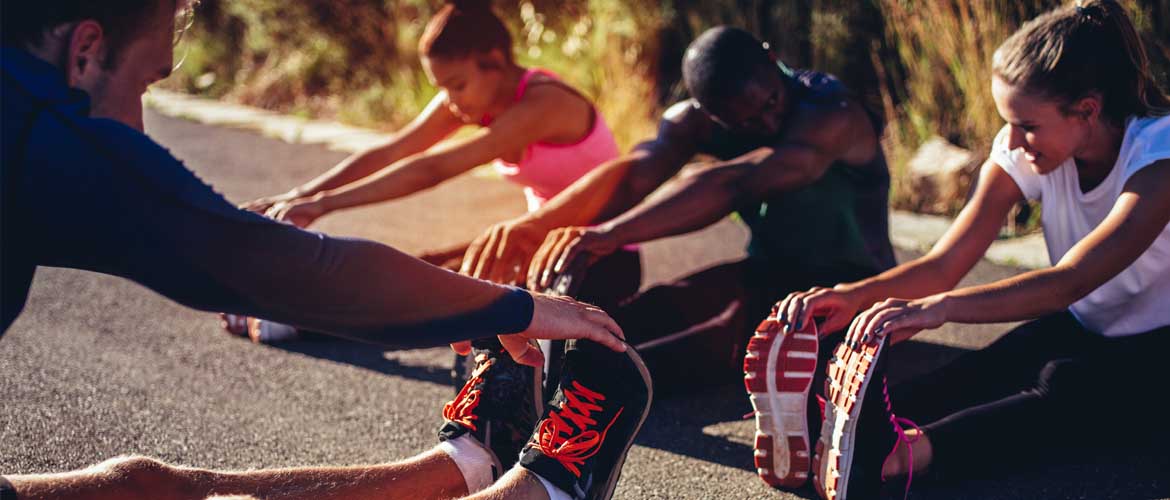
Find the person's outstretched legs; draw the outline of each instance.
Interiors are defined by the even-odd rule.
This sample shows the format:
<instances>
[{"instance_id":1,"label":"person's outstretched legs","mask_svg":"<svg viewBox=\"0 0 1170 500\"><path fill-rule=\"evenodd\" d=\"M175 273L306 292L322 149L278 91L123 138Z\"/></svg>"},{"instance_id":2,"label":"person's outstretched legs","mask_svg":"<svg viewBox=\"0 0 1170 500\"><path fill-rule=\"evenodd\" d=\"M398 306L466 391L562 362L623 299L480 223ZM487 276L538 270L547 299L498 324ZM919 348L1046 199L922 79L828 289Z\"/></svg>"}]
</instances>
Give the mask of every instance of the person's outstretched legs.
<instances>
[{"instance_id":1,"label":"person's outstretched legs","mask_svg":"<svg viewBox=\"0 0 1170 500\"><path fill-rule=\"evenodd\" d=\"M143 499L171 500L202 499L213 496L255 496L266 499L339 499L372 498L389 499L456 498L467 494L467 487L455 462L445 453L436 449L401 462L381 465L342 467L308 467L235 472L219 471L174 466L146 457L118 457L82 470L57 474L9 476L20 499L122 500Z\"/></svg>"},{"instance_id":2,"label":"person's outstretched legs","mask_svg":"<svg viewBox=\"0 0 1170 500\"><path fill-rule=\"evenodd\" d=\"M546 488L535 474L521 467L514 467L491 487L473 495L466 497L466 500L551 500Z\"/></svg>"},{"instance_id":3,"label":"person's outstretched legs","mask_svg":"<svg viewBox=\"0 0 1170 500\"><path fill-rule=\"evenodd\" d=\"M492 448L479 441L478 433L490 421L517 417L483 410L504 405L491 399L509 391L491 387L505 377L496 373L506 362L499 357L487 356L460 396L444 409L448 418L439 433L443 442L436 448L405 461L384 465L341 467L312 467L234 472L217 471L174 466L144 457L119 457L87 469L59 474L9 477L20 499L119 499L203 500L212 497L252 497L268 499L451 499L473 494L475 499L609 499L613 494L627 453L648 412L653 393L649 373L633 348L620 354L588 341L570 341L566 349L565 374L556 394L519 455L519 463L497 481L493 481L500 467Z\"/></svg>"},{"instance_id":4,"label":"person's outstretched legs","mask_svg":"<svg viewBox=\"0 0 1170 500\"><path fill-rule=\"evenodd\" d=\"M59 474L10 477L20 498L147 499L202 499L212 496L250 495L266 499L348 499L352 498L405 499L445 499L461 497L489 486L516 460L540 413L540 382L532 377L536 370L516 364L494 338L476 342L476 368L457 397L442 408L445 421L439 432L440 443L436 448L401 462L381 465L345 467L306 467L238 472L218 471L174 466L144 457L126 457L113 459L84 470Z\"/></svg>"}]
</instances>

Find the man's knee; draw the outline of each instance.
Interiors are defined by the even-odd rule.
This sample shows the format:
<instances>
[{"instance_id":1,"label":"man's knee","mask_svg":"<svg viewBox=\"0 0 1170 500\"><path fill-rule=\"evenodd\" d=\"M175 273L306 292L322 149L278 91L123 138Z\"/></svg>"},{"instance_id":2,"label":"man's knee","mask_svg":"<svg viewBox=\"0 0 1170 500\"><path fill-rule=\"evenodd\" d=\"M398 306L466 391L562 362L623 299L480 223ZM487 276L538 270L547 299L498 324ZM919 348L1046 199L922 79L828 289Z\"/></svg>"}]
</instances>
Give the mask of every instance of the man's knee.
<instances>
[{"instance_id":1,"label":"man's knee","mask_svg":"<svg viewBox=\"0 0 1170 500\"><path fill-rule=\"evenodd\" d=\"M176 468L158 460L141 456L123 456L110 459L94 466L95 471L105 480L122 485L131 490L144 492L181 491L185 489L181 476Z\"/></svg>"},{"instance_id":2,"label":"man's knee","mask_svg":"<svg viewBox=\"0 0 1170 500\"><path fill-rule=\"evenodd\" d=\"M98 464L94 468L100 470L113 477L125 478L130 477L152 476L164 473L169 466L161 461L149 457L134 455L128 455L111 458Z\"/></svg>"}]
</instances>

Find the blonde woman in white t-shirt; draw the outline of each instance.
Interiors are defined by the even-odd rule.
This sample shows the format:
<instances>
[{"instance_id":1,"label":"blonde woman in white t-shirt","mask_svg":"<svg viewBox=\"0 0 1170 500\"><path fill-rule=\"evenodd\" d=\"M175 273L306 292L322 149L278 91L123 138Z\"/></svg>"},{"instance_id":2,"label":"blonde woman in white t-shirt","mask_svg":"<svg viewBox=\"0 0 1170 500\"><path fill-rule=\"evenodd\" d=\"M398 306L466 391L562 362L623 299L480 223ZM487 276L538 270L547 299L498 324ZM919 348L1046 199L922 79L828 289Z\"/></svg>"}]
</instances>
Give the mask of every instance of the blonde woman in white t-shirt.
<instances>
[{"instance_id":1,"label":"blonde woman in white t-shirt","mask_svg":"<svg viewBox=\"0 0 1170 500\"><path fill-rule=\"evenodd\" d=\"M866 280L792 294L777 304L774 317L762 324L748 356L767 361L780 353L798 360L820 350L817 372L826 372L824 420L806 431L800 419L756 418L763 436L804 436L813 456L803 462L818 491L827 498L874 498L886 479L900 497L915 472L944 470L947 478L980 475L992 468L1037 462L1068 449L1091 450L1104 443L1149 442L1152 433L1166 433L1164 422L1123 431L1106 427L1128 421L1118 414L1166 397L1164 359L1170 349L1170 102L1151 76L1145 51L1124 9L1113 1L1094 0L1057 8L1025 24L999 47L994 57L990 86L1000 115L1007 122L981 170L975 194L946 234L927 255ZM884 375L883 348L948 322L987 323L1027 321L984 350L970 353L938 372L889 390ZM1043 224L1052 266L980 286L955 288L996 238L1010 208L1024 198L1041 201ZM801 450L789 440L776 440L760 457L788 456L787 464L800 464ZM809 343L810 332L829 334L844 330L844 341L832 352ZM814 384L793 386L778 382L772 402L805 395ZM777 364L776 380L795 376ZM802 471L776 470L778 478Z\"/></svg>"}]
</instances>

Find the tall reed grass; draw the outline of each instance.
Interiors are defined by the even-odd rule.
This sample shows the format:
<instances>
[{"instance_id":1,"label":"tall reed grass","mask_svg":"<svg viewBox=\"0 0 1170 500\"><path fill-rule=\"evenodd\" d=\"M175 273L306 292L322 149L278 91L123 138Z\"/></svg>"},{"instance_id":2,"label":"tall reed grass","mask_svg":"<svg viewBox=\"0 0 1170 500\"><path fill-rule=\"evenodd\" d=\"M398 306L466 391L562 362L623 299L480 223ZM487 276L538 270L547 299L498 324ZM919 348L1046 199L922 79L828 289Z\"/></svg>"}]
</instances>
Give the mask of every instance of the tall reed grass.
<instances>
[{"instance_id":1,"label":"tall reed grass","mask_svg":"<svg viewBox=\"0 0 1170 500\"><path fill-rule=\"evenodd\" d=\"M886 75L879 89L889 124L885 144L895 168L895 203L912 204L913 193L909 192L902 167L917 147L932 136L940 136L983 155L1003 123L996 110L990 91L990 66L993 53L1023 22L1065 2L1045 0L879 0L885 23L885 44L897 53L895 61L881 61L874 50L871 63ZM1140 2L1134 0L1121 0L1143 33L1164 87L1167 81L1167 56L1170 52L1170 1ZM958 211L964 200L959 199L950 204L950 212Z\"/></svg>"},{"instance_id":2,"label":"tall reed grass","mask_svg":"<svg viewBox=\"0 0 1170 500\"><path fill-rule=\"evenodd\" d=\"M895 169L894 204L910 204L901 166L921 143L935 134L982 154L1001 125L989 92L989 65L993 51L1021 22L1061 3L1055 0L627 0L496 0L496 10L512 28L518 61L551 69L590 96L613 127L623 149L654 132L658 112L686 94L679 82L681 55L687 43L705 29L721 23L745 27L769 42L786 62L834 73L887 117L888 126L883 143ZM425 0L202 0L197 22L180 49L187 52L186 61L170 84L183 90L307 116L336 118L356 124L392 129L410 120L435 93L419 66L415 46L425 23L440 4ZM1164 87L1170 60L1170 0L1121 0L1145 37Z\"/></svg>"}]
</instances>

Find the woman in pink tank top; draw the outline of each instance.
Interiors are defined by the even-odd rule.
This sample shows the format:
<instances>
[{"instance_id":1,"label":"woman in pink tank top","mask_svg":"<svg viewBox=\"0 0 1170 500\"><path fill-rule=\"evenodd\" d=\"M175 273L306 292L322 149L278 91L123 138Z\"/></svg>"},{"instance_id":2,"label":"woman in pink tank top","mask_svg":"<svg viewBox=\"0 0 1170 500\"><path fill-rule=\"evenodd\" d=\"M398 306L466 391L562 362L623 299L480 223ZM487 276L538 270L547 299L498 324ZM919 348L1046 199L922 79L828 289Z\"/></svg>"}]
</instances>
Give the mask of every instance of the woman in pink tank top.
<instances>
[{"instance_id":1,"label":"woman in pink tank top","mask_svg":"<svg viewBox=\"0 0 1170 500\"><path fill-rule=\"evenodd\" d=\"M350 156L321 175L285 193L252 201L244 207L304 227L330 212L391 200L422 191L491 161L502 176L523 186L530 212L595 167L618 156L618 148L608 125L589 100L547 70L523 68L513 60L511 35L486 0L448 2L429 22L419 44L422 65L431 83L441 90L416 119L378 146ZM257 341L275 340L283 336L278 330L261 328L242 318L226 318L229 331L248 333ZM451 267L467 248L466 244L451 249L422 256L425 261ZM633 293L640 282L640 266L625 266L621 274L633 274ZM467 124L479 127L474 133L443 141ZM516 279L500 281L524 282L519 274Z\"/></svg>"},{"instance_id":2,"label":"woman in pink tank top","mask_svg":"<svg viewBox=\"0 0 1170 500\"><path fill-rule=\"evenodd\" d=\"M329 212L395 199L421 191L485 163L495 162L497 170L507 179L524 186L530 211L597 165L618 156L618 148L609 127L587 98L547 70L523 68L513 60L511 36L485 0L447 3L429 23L419 43L422 65L430 81L441 90L419 116L381 145L353 155L320 176L285 193L251 202L247 207L303 227ZM467 124L480 127L474 134L442 141Z\"/></svg>"},{"instance_id":3,"label":"woman in pink tank top","mask_svg":"<svg viewBox=\"0 0 1170 500\"><path fill-rule=\"evenodd\" d=\"M619 152L613 134L602 116L594 110L589 132L577 141L561 144L544 141L533 142L526 146L517 161L499 158L494 161L495 170L506 179L524 186L529 212L536 210L551 198L596 166L617 156ZM573 93L577 92L564 84L550 71L534 68L526 70L515 91L514 102L520 102L530 87L542 85L557 85ZM492 122L491 116L485 116L481 122L482 126L490 126Z\"/></svg>"}]
</instances>

